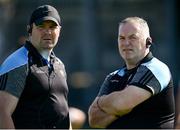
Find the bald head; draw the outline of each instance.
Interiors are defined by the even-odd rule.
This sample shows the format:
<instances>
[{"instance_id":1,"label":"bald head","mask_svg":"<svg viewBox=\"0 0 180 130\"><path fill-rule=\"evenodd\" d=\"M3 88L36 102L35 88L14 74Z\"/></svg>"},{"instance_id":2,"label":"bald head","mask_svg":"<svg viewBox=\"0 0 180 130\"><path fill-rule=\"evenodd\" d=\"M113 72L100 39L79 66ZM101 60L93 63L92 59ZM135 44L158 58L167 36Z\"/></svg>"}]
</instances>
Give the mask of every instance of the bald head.
<instances>
[{"instance_id":1,"label":"bald head","mask_svg":"<svg viewBox=\"0 0 180 130\"><path fill-rule=\"evenodd\" d=\"M147 22L143 19L139 17L129 17L123 20L119 23L119 28L123 25L127 23L137 24L136 25L139 30L141 30L141 31L145 38L150 38L149 26L148 26Z\"/></svg>"}]
</instances>

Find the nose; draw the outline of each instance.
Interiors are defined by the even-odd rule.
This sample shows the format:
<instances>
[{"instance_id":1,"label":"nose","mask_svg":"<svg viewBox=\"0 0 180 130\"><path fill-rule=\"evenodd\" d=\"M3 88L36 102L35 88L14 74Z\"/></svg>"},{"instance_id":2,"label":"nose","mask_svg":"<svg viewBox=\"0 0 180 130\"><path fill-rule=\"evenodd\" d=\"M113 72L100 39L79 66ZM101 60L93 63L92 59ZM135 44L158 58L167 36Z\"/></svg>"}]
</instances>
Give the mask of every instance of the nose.
<instances>
[{"instance_id":1,"label":"nose","mask_svg":"<svg viewBox=\"0 0 180 130\"><path fill-rule=\"evenodd\" d=\"M125 39L123 43L124 45L128 46L130 43L128 39Z\"/></svg>"}]
</instances>

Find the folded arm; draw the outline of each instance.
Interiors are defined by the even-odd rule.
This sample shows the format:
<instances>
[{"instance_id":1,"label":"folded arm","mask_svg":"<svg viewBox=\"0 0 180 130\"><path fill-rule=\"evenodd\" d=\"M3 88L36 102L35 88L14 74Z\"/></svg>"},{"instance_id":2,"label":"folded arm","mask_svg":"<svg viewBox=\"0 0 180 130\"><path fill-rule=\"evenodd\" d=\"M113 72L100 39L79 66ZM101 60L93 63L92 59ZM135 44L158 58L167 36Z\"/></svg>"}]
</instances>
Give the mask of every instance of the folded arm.
<instances>
[{"instance_id":1,"label":"folded arm","mask_svg":"<svg viewBox=\"0 0 180 130\"><path fill-rule=\"evenodd\" d=\"M116 91L107 95L101 96L98 102L100 108L104 111L109 114L118 116L122 116L130 112L133 108L146 100L151 97L151 93L148 91L144 89L131 85L129 86L127 86L124 90L120 91Z\"/></svg>"},{"instance_id":2,"label":"folded arm","mask_svg":"<svg viewBox=\"0 0 180 130\"><path fill-rule=\"evenodd\" d=\"M115 120L118 118L114 115L109 114L101 110L97 105L97 101L99 97L97 97L92 104L89 109L88 113L89 117L88 115L89 119L89 123L92 128L105 128Z\"/></svg>"}]
</instances>

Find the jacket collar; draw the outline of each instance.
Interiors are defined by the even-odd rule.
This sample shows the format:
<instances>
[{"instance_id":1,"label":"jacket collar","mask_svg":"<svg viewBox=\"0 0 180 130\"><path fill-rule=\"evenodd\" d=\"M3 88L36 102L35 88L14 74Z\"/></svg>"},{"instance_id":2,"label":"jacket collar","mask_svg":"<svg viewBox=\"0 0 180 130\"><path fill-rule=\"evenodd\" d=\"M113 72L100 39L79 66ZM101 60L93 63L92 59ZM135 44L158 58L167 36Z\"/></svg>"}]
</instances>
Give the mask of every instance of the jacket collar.
<instances>
[{"instance_id":1,"label":"jacket collar","mask_svg":"<svg viewBox=\"0 0 180 130\"><path fill-rule=\"evenodd\" d=\"M33 45L30 41L26 41L25 46L24 44L25 47L29 52L35 59L39 64L40 61L41 64L46 65L48 64L48 62L45 58L44 59L41 55ZM55 55L54 52L51 52L50 59L50 63L54 62Z\"/></svg>"}]
</instances>

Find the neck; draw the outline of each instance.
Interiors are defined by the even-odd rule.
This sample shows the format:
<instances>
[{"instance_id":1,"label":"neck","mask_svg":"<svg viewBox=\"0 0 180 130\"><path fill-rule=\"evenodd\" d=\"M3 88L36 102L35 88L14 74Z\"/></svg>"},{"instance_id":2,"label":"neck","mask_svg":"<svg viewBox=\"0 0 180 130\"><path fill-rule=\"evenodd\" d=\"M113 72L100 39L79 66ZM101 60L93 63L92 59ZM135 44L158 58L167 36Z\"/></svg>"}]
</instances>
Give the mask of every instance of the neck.
<instances>
[{"instance_id":1,"label":"neck","mask_svg":"<svg viewBox=\"0 0 180 130\"><path fill-rule=\"evenodd\" d=\"M139 63L136 63L126 62L126 65L128 70L131 69L135 68L138 64Z\"/></svg>"},{"instance_id":2,"label":"neck","mask_svg":"<svg viewBox=\"0 0 180 130\"><path fill-rule=\"evenodd\" d=\"M131 69L136 67L140 64L141 60L145 58L149 52L150 51L146 51L146 53L142 56L136 59L136 58L129 60L124 61L126 62L127 69Z\"/></svg>"},{"instance_id":3,"label":"neck","mask_svg":"<svg viewBox=\"0 0 180 130\"><path fill-rule=\"evenodd\" d=\"M39 52L43 58L44 58L49 61L50 61L50 57L51 51L47 50L49 51L45 50L40 52Z\"/></svg>"}]
</instances>

